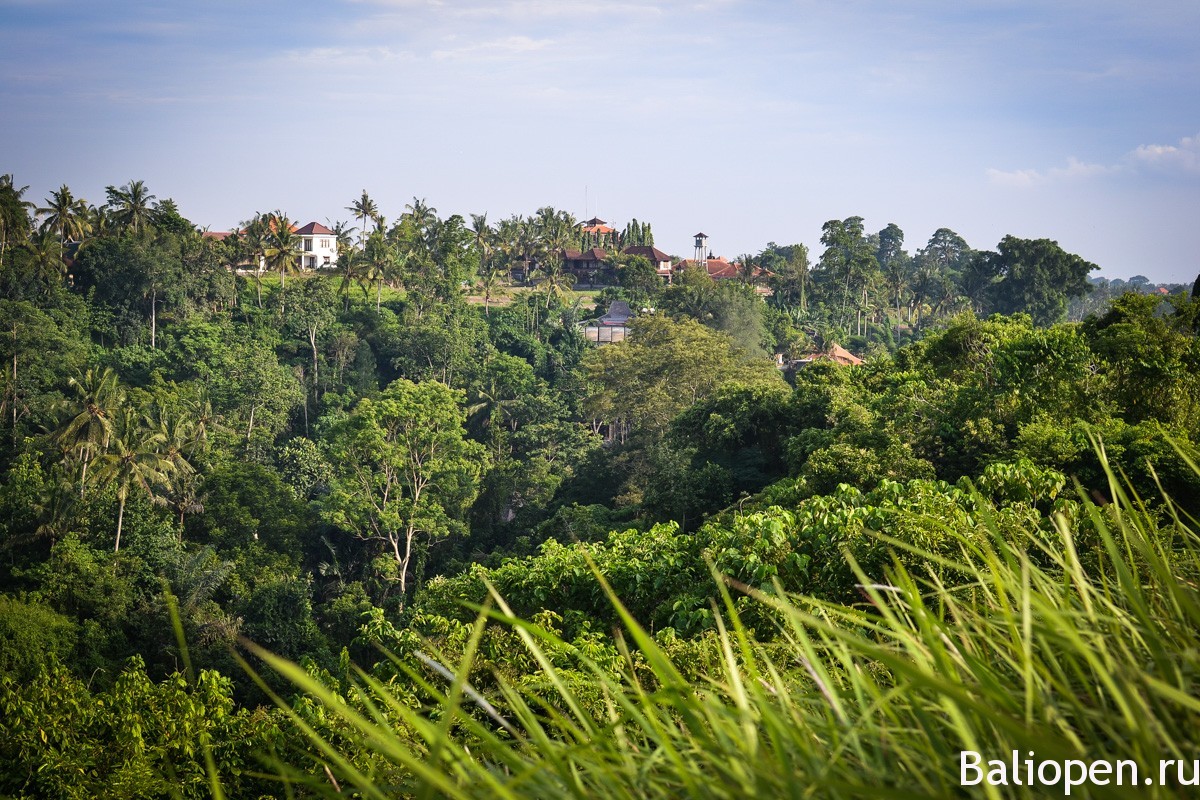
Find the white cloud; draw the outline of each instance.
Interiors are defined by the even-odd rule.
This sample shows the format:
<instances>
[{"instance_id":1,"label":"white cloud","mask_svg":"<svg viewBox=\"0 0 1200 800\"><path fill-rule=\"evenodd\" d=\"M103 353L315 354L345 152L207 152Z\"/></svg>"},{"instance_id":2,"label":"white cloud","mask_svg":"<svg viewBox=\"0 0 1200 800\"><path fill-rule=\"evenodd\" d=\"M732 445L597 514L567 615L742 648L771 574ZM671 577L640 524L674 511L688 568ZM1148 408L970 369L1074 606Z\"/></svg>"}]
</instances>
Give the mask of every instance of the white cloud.
<instances>
[{"instance_id":1,"label":"white cloud","mask_svg":"<svg viewBox=\"0 0 1200 800\"><path fill-rule=\"evenodd\" d=\"M1027 169L1008 171L990 168L986 172L989 181L997 185L1015 188L1026 188L1060 181L1085 179L1119 172L1122 167L1083 162L1073 157L1069 157L1066 166L1051 168L1047 170Z\"/></svg>"},{"instance_id":2,"label":"white cloud","mask_svg":"<svg viewBox=\"0 0 1200 800\"><path fill-rule=\"evenodd\" d=\"M1045 178L1038 170L1030 169L1007 171L990 168L985 171L991 183L1002 186L1018 188L1024 188L1034 186L1045 182Z\"/></svg>"},{"instance_id":3,"label":"white cloud","mask_svg":"<svg viewBox=\"0 0 1200 800\"><path fill-rule=\"evenodd\" d=\"M1115 173L1122 169L1118 166L1114 166L1082 162L1071 156L1066 166L1053 168L1048 171L1050 179L1081 179Z\"/></svg>"},{"instance_id":4,"label":"white cloud","mask_svg":"<svg viewBox=\"0 0 1200 800\"><path fill-rule=\"evenodd\" d=\"M478 42L455 48L435 50L432 54L433 58L441 60L460 60L499 59L526 54L543 50L550 46L553 42L547 39L534 39L530 37L517 35L489 41Z\"/></svg>"},{"instance_id":5,"label":"white cloud","mask_svg":"<svg viewBox=\"0 0 1200 800\"><path fill-rule=\"evenodd\" d=\"M1129 155L1135 163L1153 169L1171 172L1179 172L1191 174L1200 174L1200 133L1195 136L1182 138L1176 145L1147 144L1139 146Z\"/></svg>"},{"instance_id":6,"label":"white cloud","mask_svg":"<svg viewBox=\"0 0 1200 800\"><path fill-rule=\"evenodd\" d=\"M646 16L660 16L665 10L661 3L599 3L594 0L456 0L450 3L443 0L350 0L355 3L402 11L431 10L450 17L506 17L527 21L532 19L551 17L566 18L597 17L616 19L627 18L631 15Z\"/></svg>"},{"instance_id":7,"label":"white cloud","mask_svg":"<svg viewBox=\"0 0 1200 800\"><path fill-rule=\"evenodd\" d=\"M290 62L329 67L368 66L389 62L414 60L415 56L410 52L383 46L375 47L318 47L302 50L289 50L284 53L284 58Z\"/></svg>"}]
</instances>

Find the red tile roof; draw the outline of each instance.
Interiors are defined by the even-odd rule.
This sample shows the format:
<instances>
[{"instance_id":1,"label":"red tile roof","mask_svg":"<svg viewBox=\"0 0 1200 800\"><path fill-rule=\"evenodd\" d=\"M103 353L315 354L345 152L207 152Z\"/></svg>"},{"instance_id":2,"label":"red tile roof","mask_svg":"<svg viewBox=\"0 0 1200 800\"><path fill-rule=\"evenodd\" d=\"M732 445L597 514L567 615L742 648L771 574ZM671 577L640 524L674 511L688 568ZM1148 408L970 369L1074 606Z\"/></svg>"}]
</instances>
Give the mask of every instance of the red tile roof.
<instances>
[{"instance_id":1,"label":"red tile roof","mask_svg":"<svg viewBox=\"0 0 1200 800\"><path fill-rule=\"evenodd\" d=\"M622 250L623 254L633 256L642 256L653 262L670 261L670 256L652 246L631 246Z\"/></svg>"},{"instance_id":2,"label":"red tile roof","mask_svg":"<svg viewBox=\"0 0 1200 800\"><path fill-rule=\"evenodd\" d=\"M684 259L674 266L676 270L682 270L690 267L703 265L710 278L717 279L732 279L739 276L741 265L736 262L729 262L723 258L711 258L701 262L688 259Z\"/></svg>"},{"instance_id":3,"label":"red tile roof","mask_svg":"<svg viewBox=\"0 0 1200 800\"><path fill-rule=\"evenodd\" d=\"M860 365L864 363L862 359L851 353L834 342L824 352L812 354L792 362L794 367L804 367L819 361L828 361L838 364L848 366Z\"/></svg>"},{"instance_id":4,"label":"red tile roof","mask_svg":"<svg viewBox=\"0 0 1200 800\"><path fill-rule=\"evenodd\" d=\"M295 230L295 234L303 236L320 235L334 235L334 231L316 222L311 222L300 228Z\"/></svg>"},{"instance_id":5,"label":"red tile roof","mask_svg":"<svg viewBox=\"0 0 1200 800\"><path fill-rule=\"evenodd\" d=\"M692 266L697 266L703 263L708 274L711 278L719 280L733 279L741 276L742 266L739 262L729 262L724 257L708 258L703 262L687 259L681 261L673 267L677 272ZM760 279L770 277L773 273L760 267L754 266L752 273L752 279Z\"/></svg>"},{"instance_id":6,"label":"red tile roof","mask_svg":"<svg viewBox=\"0 0 1200 800\"><path fill-rule=\"evenodd\" d=\"M825 357L838 363L849 365L859 365L863 363L863 360L835 343L830 346L825 354Z\"/></svg>"}]
</instances>

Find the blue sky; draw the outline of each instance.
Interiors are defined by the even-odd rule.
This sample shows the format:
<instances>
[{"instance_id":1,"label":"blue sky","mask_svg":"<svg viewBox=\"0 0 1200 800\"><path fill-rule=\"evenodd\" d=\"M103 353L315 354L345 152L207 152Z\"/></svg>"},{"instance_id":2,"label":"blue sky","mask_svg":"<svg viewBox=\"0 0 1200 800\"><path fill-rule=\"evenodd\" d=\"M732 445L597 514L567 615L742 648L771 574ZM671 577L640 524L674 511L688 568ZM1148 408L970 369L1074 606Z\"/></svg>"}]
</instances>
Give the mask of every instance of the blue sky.
<instances>
[{"instance_id":1,"label":"blue sky","mask_svg":"<svg viewBox=\"0 0 1200 800\"><path fill-rule=\"evenodd\" d=\"M622 224L634 217L652 223L660 249L690 256L691 234L703 229L718 255L758 252L768 242L805 242L819 256L820 227L827 219L863 216L870 231L897 222L914 251L939 227L951 227L976 248L994 248L1003 235L1052 239L1100 266L1104 275L1192 282L1200 268L1200 5L1194 0L839 0L835 2L492 0L351 0L340 2L75 2L0 0L0 165L38 201L63 182L94 203L103 199L105 186L140 178L198 224L224 230L256 212L279 208L304 221L350 219L346 206L365 188L391 219L416 195L443 215L487 212L491 221L548 205Z\"/></svg>"}]
</instances>

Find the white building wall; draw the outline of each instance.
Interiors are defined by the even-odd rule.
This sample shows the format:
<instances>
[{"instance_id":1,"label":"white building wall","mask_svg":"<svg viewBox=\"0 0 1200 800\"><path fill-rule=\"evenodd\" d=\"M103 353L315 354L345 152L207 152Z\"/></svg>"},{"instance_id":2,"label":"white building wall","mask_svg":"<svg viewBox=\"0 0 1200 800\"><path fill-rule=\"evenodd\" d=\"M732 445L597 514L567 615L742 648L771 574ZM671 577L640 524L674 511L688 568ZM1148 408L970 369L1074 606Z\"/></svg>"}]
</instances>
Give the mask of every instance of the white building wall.
<instances>
[{"instance_id":1,"label":"white building wall","mask_svg":"<svg viewBox=\"0 0 1200 800\"><path fill-rule=\"evenodd\" d=\"M315 234L311 236L302 236L301 253L302 251L301 263L302 269L319 269L336 267L337 261L336 237L332 234Z\"/></svg>"}]
</instances>

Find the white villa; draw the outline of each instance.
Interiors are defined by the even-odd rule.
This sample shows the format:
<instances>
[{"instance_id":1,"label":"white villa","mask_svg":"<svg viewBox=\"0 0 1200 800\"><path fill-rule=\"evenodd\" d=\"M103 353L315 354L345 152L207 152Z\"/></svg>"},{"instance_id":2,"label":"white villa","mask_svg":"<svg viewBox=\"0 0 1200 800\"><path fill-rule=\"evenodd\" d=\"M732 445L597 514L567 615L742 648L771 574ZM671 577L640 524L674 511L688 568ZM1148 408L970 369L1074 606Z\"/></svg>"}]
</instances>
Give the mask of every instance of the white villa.
<instances>
[{"instance_id":1,"label":"white villa","mask_svg":"<svg viewBox=\"0 0 1200 800\"><path fill-rule=\"evenodd\" d=\"M300 263L301 268L306 269L331 268L336 266L337 256L336 236L332 230L316 222L311 222L295 231L302 241L300 248L302 252Z\"/></svg>"},{"instance_id":2,"label":"white villa","mask_svg":"<svg viewBox=\"0 0 1200 800\"><path fill-rule=\"evenodd\" d=\"M335 231L315 221L298 228L293 226L293 232L300 238L297 266L304 270L327 269L335 267L337 263L337 243ZM223 231L205 231L202 237L222 241L233 234ZM260 256L258 266L260 272L266 268L266 259ZM253 267L252 263L246 263L238 266Z\"/></svg>"}]
</instances>

